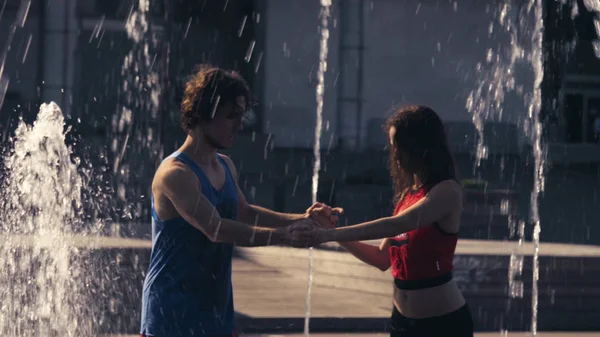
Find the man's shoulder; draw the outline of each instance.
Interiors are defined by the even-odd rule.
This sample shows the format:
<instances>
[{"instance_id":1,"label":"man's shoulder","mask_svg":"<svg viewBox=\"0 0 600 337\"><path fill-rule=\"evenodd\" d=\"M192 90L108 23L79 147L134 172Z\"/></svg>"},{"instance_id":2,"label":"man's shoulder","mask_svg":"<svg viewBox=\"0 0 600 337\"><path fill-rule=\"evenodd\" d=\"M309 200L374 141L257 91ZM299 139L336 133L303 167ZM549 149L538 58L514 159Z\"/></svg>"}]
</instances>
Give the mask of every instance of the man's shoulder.
<instances>
[{"instance_id":1,"label":"man's shoulder","mask_svg":"<svg viewBox=\"0 0 600 337\"><path fill-rule=\"evenodd\" d=\"M230 157L224 154L218 153L218 157L219 155L224 161L228 167L230 171L234 172L233 173L237 172L235 165Z\"/></svg>"},{"instance_id":2,"label":"man's shoulder","mask_svg":"<svg viewBox=\"0 0 600 337\"><path fill-rule=\"evenodd\" d=\"M194 173L192 171L188 166L181 162L177 160L171 159L163 162L157 170L154 176L152 184L152 190L161 189L171 186L177 186L183 183L189 182L189 179L194 177Z\"/></svg>"},{"instance_id":3,"label":"man's shoulder","mask_svg":"<svg viewBox=\"0 0 600 337\"><path fill-rule=\"evenodd\" d=\"M219 153L216 154L226 162L228 166L234 166L233 161L230 157L225 154Z\"/></svg>"}]
</instances>

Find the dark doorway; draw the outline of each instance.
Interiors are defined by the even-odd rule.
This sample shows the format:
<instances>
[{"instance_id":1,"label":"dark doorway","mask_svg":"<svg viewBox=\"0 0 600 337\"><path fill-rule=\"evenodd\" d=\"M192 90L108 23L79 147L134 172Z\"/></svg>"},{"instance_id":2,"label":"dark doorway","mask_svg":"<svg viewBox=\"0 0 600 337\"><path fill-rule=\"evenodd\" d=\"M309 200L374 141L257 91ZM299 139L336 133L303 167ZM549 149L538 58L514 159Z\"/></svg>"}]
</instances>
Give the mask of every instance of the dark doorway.
<instances>
[{"instance_id":1,"label":"dark doorway","mask_svg":"<svg viewBox=\"0 0 600 337\"><path fill-rule=\"evenodd\" d=\"M565 104L563 110L564 117L566 122L566 143L578 143L582 142L583 138L583 132L582 128L583 124L583 112L584 106L583 95L577 94L570 94L565 97Z\"/></svg>"}]
</instances>

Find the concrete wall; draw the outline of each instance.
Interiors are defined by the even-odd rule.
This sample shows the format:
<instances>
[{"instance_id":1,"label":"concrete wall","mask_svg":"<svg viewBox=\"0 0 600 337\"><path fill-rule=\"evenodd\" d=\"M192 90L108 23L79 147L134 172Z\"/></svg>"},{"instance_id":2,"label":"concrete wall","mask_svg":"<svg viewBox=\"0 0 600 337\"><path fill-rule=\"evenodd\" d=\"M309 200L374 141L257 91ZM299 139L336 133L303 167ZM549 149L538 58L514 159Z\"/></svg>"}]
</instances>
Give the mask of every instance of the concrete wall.
<instances>
[{"instance_id":1,"label":"concrete wall","mask_svg":"<svg viewBox=\"0 0 600 337\"><path fill-rule=\"evenodd\" d=\"M35 105L40 100L44 102L54 101L60 105L65 115L70 116L70 108L73 97L71 91L73 84L73 67L75 63L75 43L77 32L77 21L75 17L75 1L66 0L50 6L48 1L36 2L38 1L9 4L3 13L0 22L0 46L6 53L6 61L4 65L4 76L9 79L8 98L3 109L8 115L4 114L1 120L12 119L21 114L28 120L33 119L39 111ZM12 40L9 44L12 26L17 23ZM31 104L24 105L23 101Z\"/></svg>"},{"instance_id":2,"label":"concrete wall","mask_svg":"<svg viewBox=\"0 0 600 337\"><path fill-rule=\"evenodd\" d=\"M8 80L8 90L4 91L4 87L0 85L0 99L5 98L0 115L0 124L2 131L6 131L6 123L10 120L14 121L21 113L30 118L35 115L28 114L30 106L25 103L35 103L38 97L38 88L39 78L37 73L38 69L40 46L39 26L40 22L38 14L31 7L24 26L16 29L12 42L6 56L3 73L4 80ZM10 7L3 13L0 22L0 47L2 52L7 46L9 32L17 14L17 10L11 10ZM0 63L3 62L0 55Z\"/></svg>"},{"instance_id":3,"label":"concrete wall","mask_svg":"<svg viewBox=\"0 0 600 337\"><path fill-rule=\"evenodd\" d=\"M276 146L291 147L313 147L316 116L316 89L319 54L320 33L318 32L320 5L319 1L290 0L292 1L269 1L266 14L266 38L263 65L265 69L264 97L262 99L264 106L263 131L275 135ZM335 126L335 90L334 82L337 69L337 50L338 30L334 27L335 11L330 26L329 52L323 120L330 125L328 132L325 126L323 138L326 146Z\"/></svg>"},{"instance_id":4,"label":"concrete wall","mask_svg":"<svg viewBox=\"0 0 600 337\"><path fill-rule=\"evenodd\" d=\"M414 103L433 106L445 121L471 121L471 116L465 107L468 94L480 83L476 68L479 62L485 63L487 49L510 45L507 34L497 33L490 39L488 30L496 15L494 10L497 6L485 1L456 2L442 1L365 1L364 38L365 42L364 61L363 116L361 122L362 144L368 137L367 127L371 118L384 118L394 105ZM318 66L319 43L318 26L319 2L291 1L269 1L267 14L265 102L267 106L264 121L265 131L275 134L276 146L289 147L311 146L314 137L315 91L311 81ZM339 122L336 118L336 80L341 68L337 65L340 48L339 8L342 1L347 5L351 0L339 0L333 2L333 28L330 36L326 98L324 119L333 131ZM509 95L505 99L503 121L516 122L526 113L522 102L518 97ZM524 69L517 69L520 83L531 83L531 74ZM323 136L327 145L332 133L327 131ZM355 22L347 22L348 29L357 29ZM354 118L347 112L341 118Z\"/></svg>"},{"instance_id":5,"label":"concrete wall","mask_svg":"<svg viewBox=\"0 0 600 337\"><path fill-rule=\"evenodd\" d=\"M4 66L4 75L10 77L10 91L18 92L23 98L30 100L37 98L37 78L36 74L39 49L39 18L36 13L29 13L23 27L18 27L15 32ZM7 10L2 16L2 20L0 20L0 47L6 47L10 29L16 17L17 12Z\"/></svg>"}]
</instances>

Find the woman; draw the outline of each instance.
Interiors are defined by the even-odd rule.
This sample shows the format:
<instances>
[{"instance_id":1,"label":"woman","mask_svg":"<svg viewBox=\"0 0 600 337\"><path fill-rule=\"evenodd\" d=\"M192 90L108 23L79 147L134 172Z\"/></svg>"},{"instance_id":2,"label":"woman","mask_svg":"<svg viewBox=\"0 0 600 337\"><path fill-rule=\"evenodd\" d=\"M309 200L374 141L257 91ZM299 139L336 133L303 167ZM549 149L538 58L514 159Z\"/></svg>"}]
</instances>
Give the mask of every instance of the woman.
<instances>
[{"instance_id":1,"label":"woman","mask_svg":"<svg viewBox=\"0 0 600 337\"><path fill-rule=\"evenodd\" d=\"M333 210L327 206L313 211L312 215L324 228L317 228L308 232L299 228L296 235L310 239L313 245L330 241L337 241L360 260L384 271L391 267L394 278L394 307L392 315L392 337L431 337L444 336L473 337L473 323L470 311L463 296L452 278L452 269L462 209L462 188L456 180L454 161L448 147L442 121L432 109L422 106L410 106L398 110L386 123L390 144L390 169L394 184L396 205L393 216L351 226L336 228L329 215ZM359 241L385 238L379 248Z\"/></svg>"}]
</instances>

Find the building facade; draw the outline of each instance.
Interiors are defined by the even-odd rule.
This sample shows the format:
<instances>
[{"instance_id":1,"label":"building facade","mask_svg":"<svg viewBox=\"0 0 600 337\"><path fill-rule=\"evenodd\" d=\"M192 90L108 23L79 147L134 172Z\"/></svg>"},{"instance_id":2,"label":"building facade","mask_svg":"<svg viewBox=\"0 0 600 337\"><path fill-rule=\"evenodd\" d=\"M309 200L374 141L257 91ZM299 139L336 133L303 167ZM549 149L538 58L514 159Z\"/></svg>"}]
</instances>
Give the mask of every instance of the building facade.
<instances>
[{"instance_id":1,"label":"building facade","mask_svg":"<svg viewBox=\"0 0 600 337\"><path fill-rule=\"evenodd\" d=\"M250 82L258 101L232 154L240 167L244 186L254 199L279 210L302 210L310 200L310 179L316 115L316 91L320 36L320 5L319 1L232 0L224 2L152 1L145 18L149 23L141 42L133 43L125 25L143 1L116 1L80 0L19 2L7 0L0 23L0 46L9 46L0 87L4 100L0 117L4 139L8 139L19 116L32 121L41 102L56 101L63 109L75 133L84 139L78 153L100 153L104 155L88 155L95 168L103 167L117 186L140 186L119 194L124 205L129 203L128 218L148 219L148 186L156 164L183 140L177 117L184 80L197 63L209 63L239 70ZM527 62L506 66L511 54L502 54L501 68L486 61L490 52L510 52L510 35L497 23L504 1L443 1L335 0L331 8L324 101L322 146L325 162L322 177L324 198L333 200L351 180L364 185L348 195L375 195L370 199L385 200L362 212L360 219L389 213L389 194L384 149L386 141L380 125L394 105L425 104L434 108L448 124L449 139L464 177L487 180L494 186L520 190L522 214L528 213L532 180L531 147L520 128L528 114L522 95L507 92L502 101L502 117L493 99L487 101L491 111L481 110L487 126L483 133L489 156L480 169L472 169L477 136L467 104L468 97L478 89L483 93L508 84L503 81L513 78L526 94L534 78ZM600 153L596 130L600 92L599 61L594 55L593 42L598 38L592 24L594 15L578 0L576 7L545 1L545 60L543 117L548 156L547 180L542 213L556 240L588 241L598 214L588 212L598 200L597 190ZM156 72L154 97L135 85L137 73L144 79ZM524 8L514 5L506 13L507 21L515 22ZM566 195L578 197L576 205L558 207ZM123 107L131 110L130 127L122 127ZM519 42L528 49L527 34L521 34ZM158 103L151 110L146 106L155 96ZM124 61L129 57L140 61L134 66ZM565 222L575 222L579 225L566 229ZM134 93L135 103L123 100ZM501 72L515 72L512 78ZM359 198L352 202L367 205ZM145 55L144 42L150 47Z\"/></svg>"}]
</instances>

